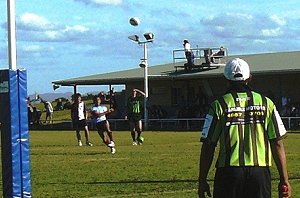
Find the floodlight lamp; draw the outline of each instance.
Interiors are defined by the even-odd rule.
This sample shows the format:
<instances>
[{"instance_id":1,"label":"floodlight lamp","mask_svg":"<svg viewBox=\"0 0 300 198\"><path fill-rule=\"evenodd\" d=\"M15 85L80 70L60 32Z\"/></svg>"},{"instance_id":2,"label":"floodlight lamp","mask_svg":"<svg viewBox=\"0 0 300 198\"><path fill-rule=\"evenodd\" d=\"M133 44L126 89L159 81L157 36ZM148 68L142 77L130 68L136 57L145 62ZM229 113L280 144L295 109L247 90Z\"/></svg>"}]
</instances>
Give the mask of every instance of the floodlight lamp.
<instances>
[{"instance_id":1,"label":"floodlight lamp","mask_svg":"<svg viewBox=\"0 0 300 198\"><path fill-rule=\"evenodd\" d=\"M145 59L144 61L143 59L139 65L141 68L145 68L147 63L146 63Z\"/></svg>"},{"instance_id":2,"label":"floodlight lamp","mask_svg":"<svg viewBox=\"0 0 300 198\"><path fill-rule=\"evenodd\" d=\"M139 36L137 35L132 35L128 37L129 39L135 42L139 42Z\"/></svg>"},{"instance_id":3,"label":"floodlight lamp","mask_svg":"<svg viewBox=\"0 0 300 198\"><path fill-rule=\"evenodd\" d=\"M154 39L154 34L150 32L146 33L145 32L144 36L147 41L150 41Z\"/></svg>"},{"instance_id":4,"label":"floodlight lamp","mask_svg":"<svg viewBox=\"0 0 300 198\"><path fill-rule=\"evenodd\" d=\"M59 85L53 84L53 89L54 91L60 87Z\"/></svg>"}]
</instances>

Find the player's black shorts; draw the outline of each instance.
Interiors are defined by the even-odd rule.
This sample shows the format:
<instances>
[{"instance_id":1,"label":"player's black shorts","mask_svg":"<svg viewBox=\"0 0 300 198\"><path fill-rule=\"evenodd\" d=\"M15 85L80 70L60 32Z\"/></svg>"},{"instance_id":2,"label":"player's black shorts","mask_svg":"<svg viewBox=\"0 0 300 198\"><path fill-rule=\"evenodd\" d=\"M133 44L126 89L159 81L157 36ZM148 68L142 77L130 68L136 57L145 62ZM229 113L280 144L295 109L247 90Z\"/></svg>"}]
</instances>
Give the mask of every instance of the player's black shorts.
<instances>
[{"instance_id":1,"label":"player's black shorts","mask_svg":"<svg viewBox=\"0 0 300 198\"><path fill-rule=\"evenodd\" d=\"M257 198L271 198L271 176L270 172L269 167L227 167L223 168L217 168L215 176L214 189L214 198Z\"/></svg>"},{"instance_id":2,"label":"player's black shorts","mask_svg":"<svg viewBox=\"0 0 300 198\"><path fill-rule=\"evenodd\" d=\"M142 118L141 114L137 113L133 113L128 115L128 120L131 122L137 122L141 120Z\"/></svg>"},{"instance_id":3,"label":"player's black shorts","mask_svg":"<svg viewBox=\"0 0 300 198\"><path fill-rule=\"evenodd\" d=\"M73 121L73 128L76 130L84 129L86 125L87 126L88 126L87 122L84 118L83 120L79 120Z\"/></svg>"},{"instance_id":4,"label":"player's black shorts","mask_svg":"<svg viewBox=\"0 0 300 198\"><path fill-rule=\"evenodd\" d=\"M98 122L96 123L96 127L98 131L109 131L107 122L109 121L105 120L104 121Z\"/></svg>"}]
</instances>

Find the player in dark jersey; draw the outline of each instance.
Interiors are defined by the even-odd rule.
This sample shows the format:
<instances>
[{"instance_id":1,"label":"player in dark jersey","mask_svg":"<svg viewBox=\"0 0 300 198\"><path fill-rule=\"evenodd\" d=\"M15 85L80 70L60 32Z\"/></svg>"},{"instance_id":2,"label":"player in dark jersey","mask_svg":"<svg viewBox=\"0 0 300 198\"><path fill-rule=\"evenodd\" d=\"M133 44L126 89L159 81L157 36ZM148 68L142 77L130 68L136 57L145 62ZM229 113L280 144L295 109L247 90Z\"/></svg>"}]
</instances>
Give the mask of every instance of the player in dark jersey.
<instances>
[{"instance_id":1,"label":"player in dark jersey","mask_svg":"<svg viewBox=\"0 0 300 198\"><path fill-rule=\"evenodd\" d=\"M143 141L143 139L141 135L142 133L142 123L141 118L142 120L143 104L143 100L145 95L146 94L138 89L133 89L132 91L132 95L128 98L127 103L127 114L125 118L129 120L131 135L133 141L133 145L137 145L137 144L141 145ZM140 95L137 94L139 93ZM136 135L137 132L137 137Z\"/></svg>"}]
</instances>

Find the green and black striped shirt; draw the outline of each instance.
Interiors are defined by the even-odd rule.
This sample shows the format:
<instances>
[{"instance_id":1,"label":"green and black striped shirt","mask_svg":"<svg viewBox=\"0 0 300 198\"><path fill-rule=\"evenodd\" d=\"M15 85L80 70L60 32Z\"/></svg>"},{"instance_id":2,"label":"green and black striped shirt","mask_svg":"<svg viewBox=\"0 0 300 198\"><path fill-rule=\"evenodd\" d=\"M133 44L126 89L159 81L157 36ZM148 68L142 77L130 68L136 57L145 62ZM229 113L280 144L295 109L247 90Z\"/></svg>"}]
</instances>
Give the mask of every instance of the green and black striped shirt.
<instances>
[{"instance_id":1,"label":"green and black striped shirt","mask_svg":"<svg viewBox=\"0 0 300 198\"><path fill-rule=\"evenodd\" d=\"M219 150L219 154L216 167L241 166L271 166L271 152L269 142L272 139L279 139L286 134L286 130L273 102L268 98L256 92L249 90L242 92L231 91L212 103L206 118L203 128L201 141L207 141L212 144L216 145L219 141L220 146Z\"/></svg>"}]
</instances>

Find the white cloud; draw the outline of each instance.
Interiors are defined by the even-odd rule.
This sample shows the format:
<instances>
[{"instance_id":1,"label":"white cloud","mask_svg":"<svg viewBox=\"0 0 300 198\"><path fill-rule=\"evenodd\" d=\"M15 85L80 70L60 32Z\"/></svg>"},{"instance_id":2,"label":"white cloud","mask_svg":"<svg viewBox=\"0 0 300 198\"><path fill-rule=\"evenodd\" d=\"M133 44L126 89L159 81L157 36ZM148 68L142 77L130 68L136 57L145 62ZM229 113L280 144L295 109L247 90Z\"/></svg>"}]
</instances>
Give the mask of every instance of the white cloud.
<instances>
[{"instance_id":1,"label":"white cloud","mask_svg":"<svg viewBox=\"0 0 300 198\"><path fill-rule=\"evenodd\" d=\"M18 24L18 28L19 32L18 38L22 40L34 41L51 42L55 41L56 42L63 42L81 40L89 33L89 28L85 26L77 24L78 25L67 25L57 24L53 23L46 18L32 13L26 13L20 16L20 20Z\"/></svg>"},{"instance_id":2,"label":"white cloud","mask_svg":"<svg viewBox=\"0 0 300 198\"><path fill-rule=\"evenodd\" d=\"M52 29L56 26L54 24L49 21L45 18L35 14L31 13L26 13L20 16L20 23L21 27L28 27L30 29L43 30L47 30Z\"/></svg>"},{"instance_id":3,"label":"white cloud","mask_svg":"<svg viewBox=\"0 0 300 198\"><path fill-rule=\"evenodd\" d=\"M290 32L294 31L287 31L290 29L289 26L286 26L287 22L284 18L277 15L258 15L243 13L228 13L226 14L219 14L214 16L210 16L201 20L201 21L209 33L214 36L220 38L241 38L254 40L258 41L263 40L267 38L278 38L284 36Z\"/></svg>"},{"instance_id":4,"label":"white cloud","mask_svg":"<svg viewBox=\"0 0 300 198\"><path fill-rule=\"evenodd\" d=\"M114 5L112 6L120 5L122 4L122 0L76 0L74 1L78 1L88 4L100 5L98 6L103 5Z\"/></svg>"},{"instance_id":5,"label":"white cloud","mask_svg":"<svg viewBox=\"0 0 300 198\"><path fill-rule=\"evenodd\" d=\"M49 40L56 40L60 38L61 37L61 33L60 35L59 31L47 31L43 34L47 35L45 36L49 38Z\"/></svg>"},{"instance_id":6,"label":"white cloud","mask_svg":"<svg viewBox=\"0 0 300 198\"><path fill-rule=\"evenodd\" d=\"M54 51L54 47L47 45L48 46L34 45L22 45L18 47L19 57L25 58L34 56L35 57L40 57L44 56L45 57L49 57L49 54L53 52Z\"/></svg>"},{"instance_id":7,"label":"white cloud","mask_svg":"<svg viewBox=\"0 0 300 198\"><path fill-rule=\"evenodd\" d=\"M277 37L283 35L283 32L279 26L278 28L272 29L262 29L261 31L263 36L270 37Z\"/></svg>"},{"instance_id":8,"label":"white cloud","mask_svg":"<svg viewBox=\"0 0 300 198\"><path fill-rule=\"evenodd\" d=\"M285 19L281 18L280 17L276 15L272 15L271 17L270 15L270 19L280 26L282 26L286 25L286 23Z\"/></svg>"},{"instance_id":9,"label":"white cloud","mask_svg":"<svg viewBox=\"0 0 300 198\"><path fill-rule=\"evenodd\" d=\"M41 47L38 45L30 45L26 46L22 46L22 50L28 52L36 52L41 50Z\"/></svg>"},{"instance_id":10,"label":"white cloud","mask_svg":"<svg viewBox=\"0 0 300 198\"><path fill-rule=\"evenodd\" d=\"M71 31L80 32L86 32L90 29L86 27L81 25L76 25L74 26L66 26L66 28L62 31L67 32Z\"/></svg>"},{"instance_id":11,"label":"white cloud","mask_svg":"<svg viewBox=\"0 0 300 198\"><path fill-rule=\"evenodd\" d=\"M259 44L266 44L268 42L266 40L256 39L252 42Z\"/></svg>"}]
</instances>

